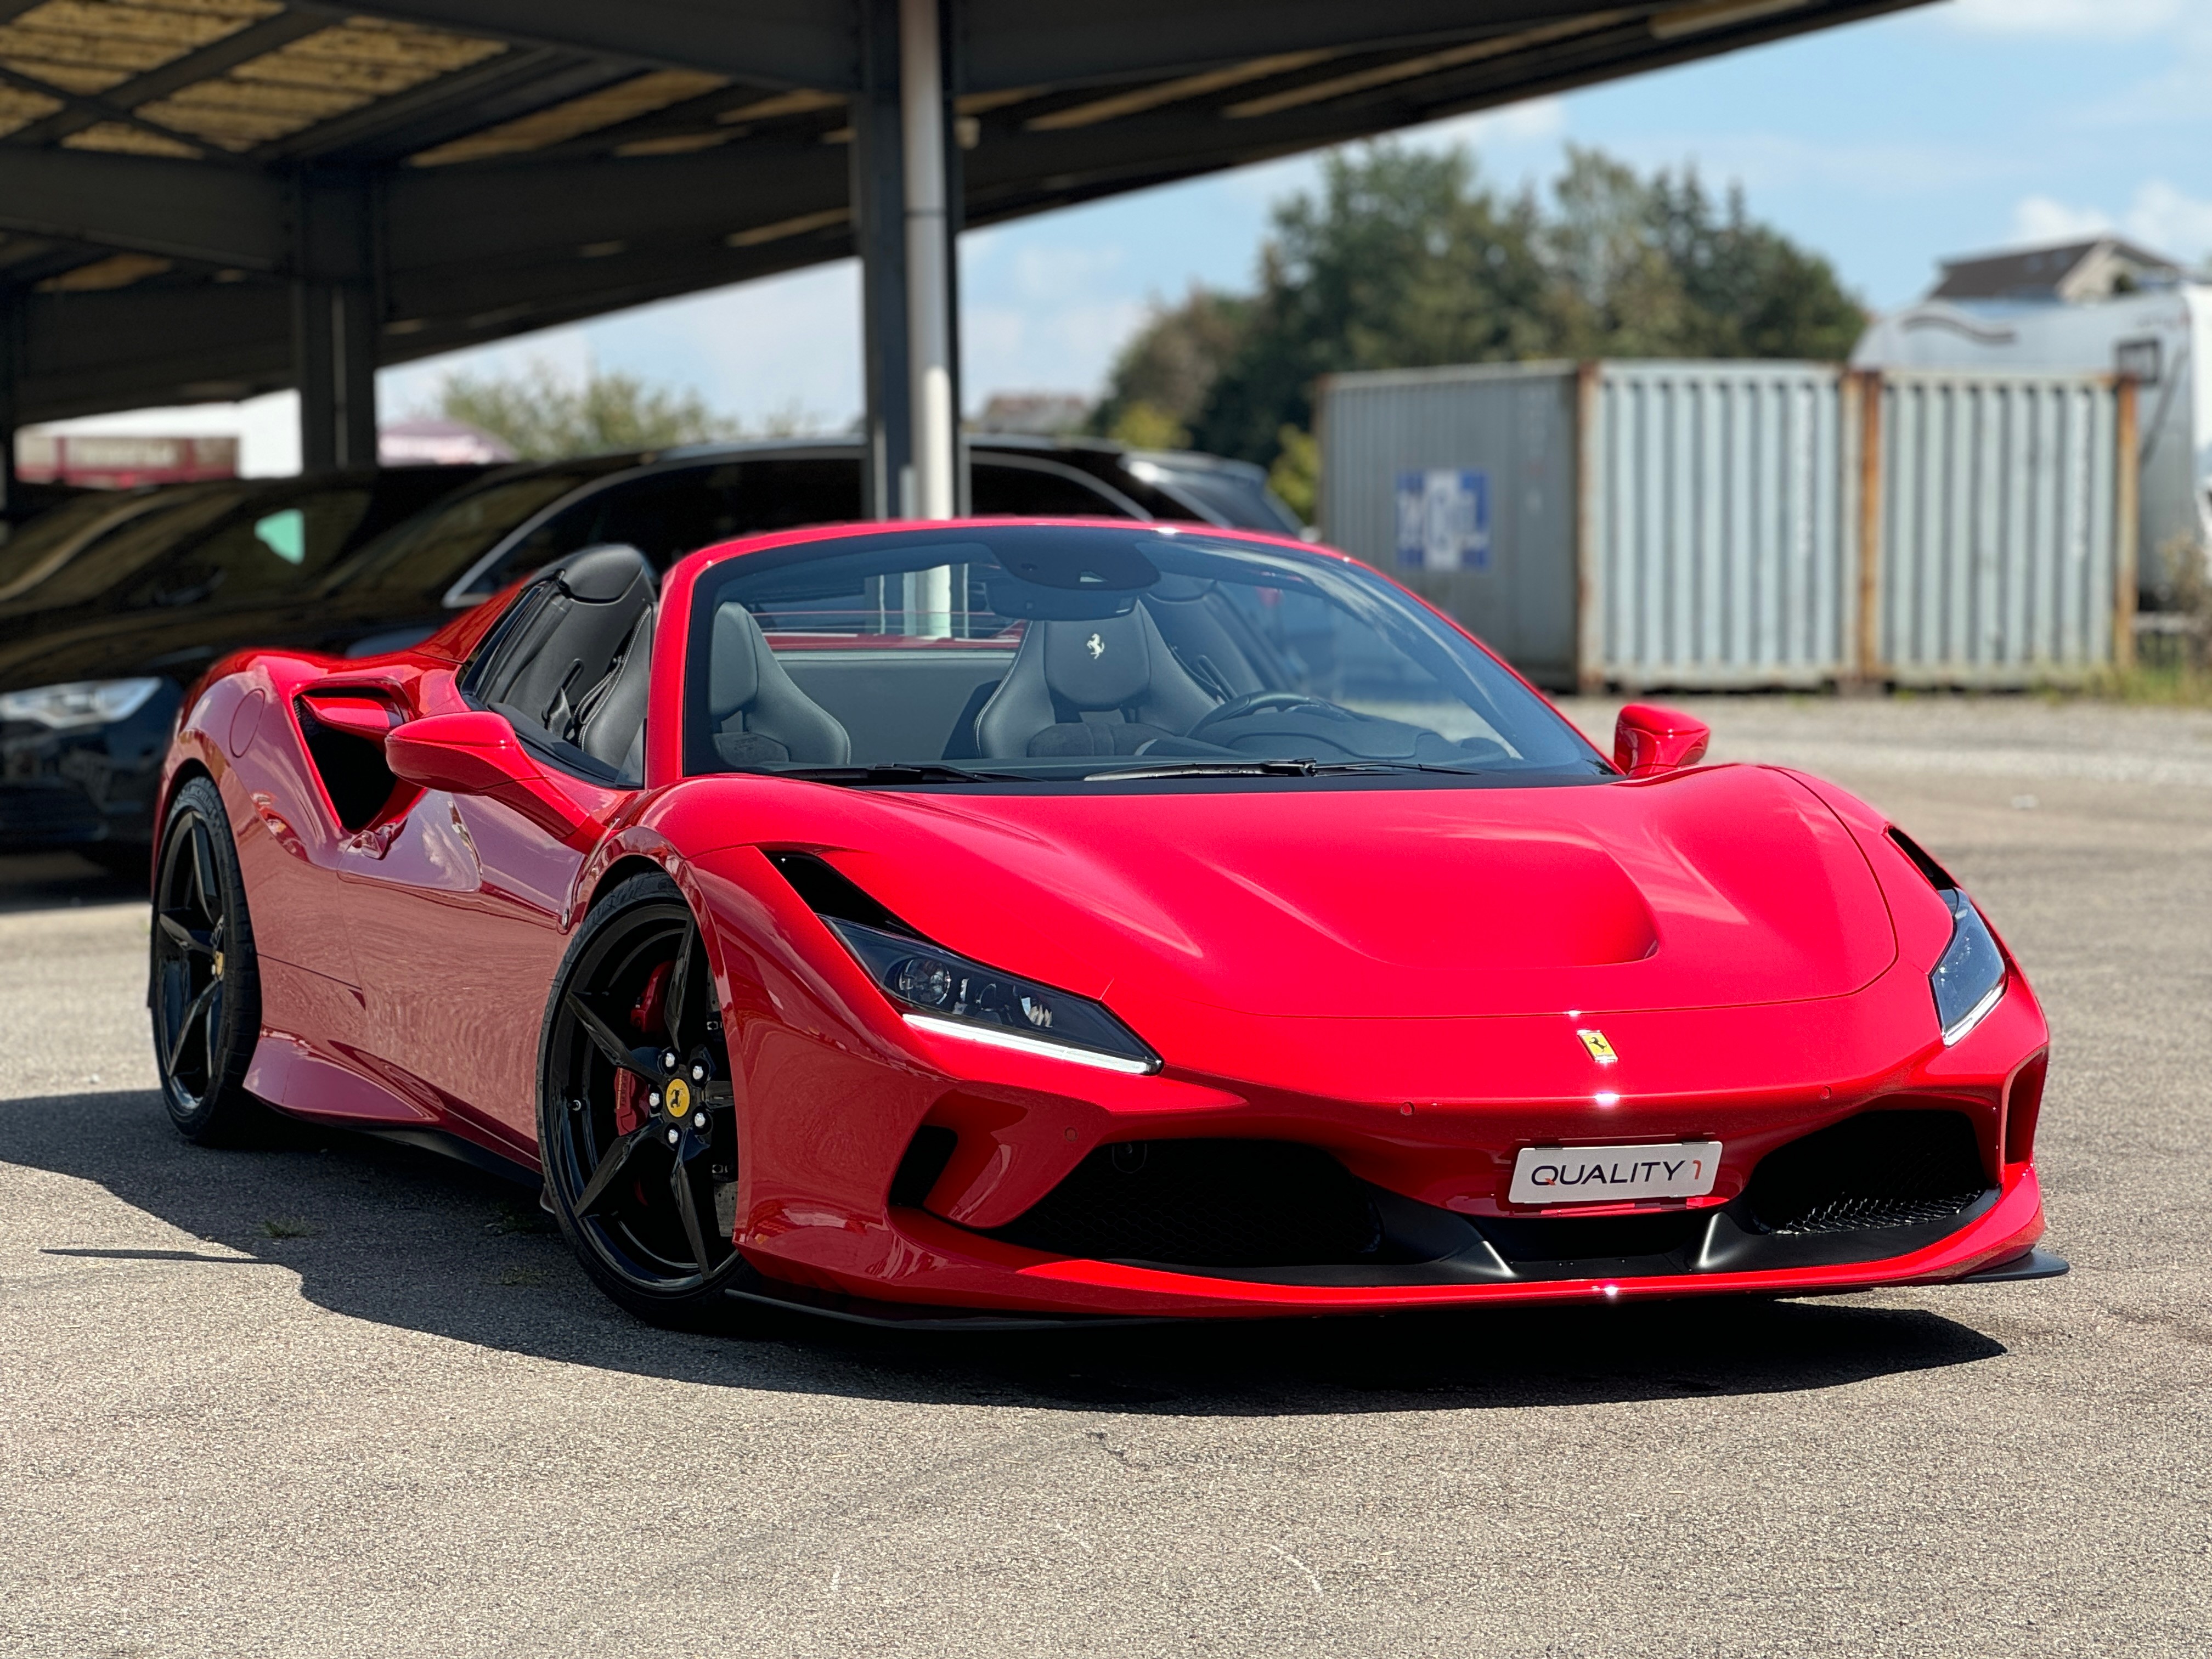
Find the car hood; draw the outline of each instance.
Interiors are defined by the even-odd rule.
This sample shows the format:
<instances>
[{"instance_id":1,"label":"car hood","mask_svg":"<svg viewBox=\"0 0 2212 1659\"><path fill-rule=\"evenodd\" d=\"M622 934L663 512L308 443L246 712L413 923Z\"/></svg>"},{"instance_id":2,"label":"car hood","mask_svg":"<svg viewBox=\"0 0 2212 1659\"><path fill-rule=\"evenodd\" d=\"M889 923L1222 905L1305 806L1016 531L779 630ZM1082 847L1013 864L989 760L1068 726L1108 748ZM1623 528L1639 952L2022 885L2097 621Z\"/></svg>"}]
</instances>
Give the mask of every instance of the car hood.
<instances>
[{"instance_id":1,"label":"car hood","mask_svg":"<svg viewBox=\"0 0 2212 1659\"><path fill-rule=\"evenodd\" d=\"M843 793L831 838L800 837L923 934L980 960L1112 1001L1158 994L1261 1015L1427 1018L1768 1003L1844 995L1869 983L1895 960L1896 939L1880 886L1849 831L1824 802L1784 772L1729 765L1645 781L1529 788L1279 789L1151 793L1101 785L1097 794Z\"/></svg>"}]
</instances>

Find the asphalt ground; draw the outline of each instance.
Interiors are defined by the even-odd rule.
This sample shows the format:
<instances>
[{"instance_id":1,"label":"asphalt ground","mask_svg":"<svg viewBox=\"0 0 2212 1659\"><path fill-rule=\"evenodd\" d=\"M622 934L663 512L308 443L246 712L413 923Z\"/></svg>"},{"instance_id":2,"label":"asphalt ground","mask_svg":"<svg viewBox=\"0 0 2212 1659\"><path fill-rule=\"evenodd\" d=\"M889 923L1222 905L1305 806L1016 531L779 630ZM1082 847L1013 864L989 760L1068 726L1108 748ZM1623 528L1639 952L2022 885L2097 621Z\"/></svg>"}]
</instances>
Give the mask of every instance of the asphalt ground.
<instances>
[{"instance_id":1,"label":"asphalt ground","mask_svg":"<svg viewBox=\"0 0 2212 1659\"><path fill-rule=\"evenodd\" d=\"M154 1094L142 992L144 907L70 859L15 861L0 878L0 1652L9 1656L824 1655L2136 1656L2212 1652L2207 1077L2212 1066L2212 714L1990 701L1740 700L1706 701L1718 758L1761 757L1814 766L1888 806L1971 884L2038 982L2056 1032L2040 1155L2061 1281L1832 1298L1149 1329L1077 1339L878 1339L793 1323L749 1339L672 1335L637 1325L594 1295L525 1194L431 1158L307 1131L254 1152L202 1152L175 1138Z\"/></svg>"}]
</instances>

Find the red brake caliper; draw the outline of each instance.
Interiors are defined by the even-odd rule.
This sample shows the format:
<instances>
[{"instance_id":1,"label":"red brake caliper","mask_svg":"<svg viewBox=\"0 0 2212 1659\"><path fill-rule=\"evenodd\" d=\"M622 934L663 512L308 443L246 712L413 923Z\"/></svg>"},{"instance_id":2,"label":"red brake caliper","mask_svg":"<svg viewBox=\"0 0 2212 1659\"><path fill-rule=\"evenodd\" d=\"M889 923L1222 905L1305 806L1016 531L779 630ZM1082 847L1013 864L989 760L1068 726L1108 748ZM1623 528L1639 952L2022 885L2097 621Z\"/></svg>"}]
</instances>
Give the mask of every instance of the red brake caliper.
<instances>
[{"instance_id":1,"label":"red brake caliper","mask_svg":"<svg viewBox=\"0 0 2212 1659\"><path fill-rule=\"evenodd\" d=\"M663 963L653 969L628 1017L634 1033L641 1039L658 1032L663 1024L665 990L673 963ZM646 1083L629 1070L618 1068L616 1073L615 1121L618 1134L632 1133L650 1115L642 1101Z\"/></svg>"}]
</instances>

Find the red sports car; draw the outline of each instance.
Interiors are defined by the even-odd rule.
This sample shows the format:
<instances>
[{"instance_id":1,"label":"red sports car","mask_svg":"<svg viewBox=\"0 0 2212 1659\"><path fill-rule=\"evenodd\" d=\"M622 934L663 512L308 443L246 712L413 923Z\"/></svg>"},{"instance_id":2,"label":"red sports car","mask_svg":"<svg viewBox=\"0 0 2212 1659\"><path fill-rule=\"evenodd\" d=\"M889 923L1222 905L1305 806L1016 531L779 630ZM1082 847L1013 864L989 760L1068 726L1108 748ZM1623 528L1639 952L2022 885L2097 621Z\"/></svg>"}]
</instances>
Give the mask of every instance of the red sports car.
<instances>
[{"instance_id":1,"label":"red sports car","mask_svg":"<svg viewBox=\"0 0 2212 1659\"><path fill-rule=\"evenodd\" d=\"M1625 710L1610 760L1458 625L1355 560L1291 540L1187 526L994 520L806 530L706 549L666 574L618 545L575 553L409 651L352 661L264 650L218 665L188 702L164 777L150 1006L167 1103L185 1135L220 1139L266 1105L300 1117L450 1146L536 1182L590 1275L624 1307L673 1323L765 1301L870 1319L962 1322L1346 1312L1495 1302L1845 1288L2051 1274L2033 1149L2048 1030L2021 971L1955 880L1879 812L1821 781L1765 765L1700 766L1705 728L1650 707Z\"/></svg>"}]
</instances>

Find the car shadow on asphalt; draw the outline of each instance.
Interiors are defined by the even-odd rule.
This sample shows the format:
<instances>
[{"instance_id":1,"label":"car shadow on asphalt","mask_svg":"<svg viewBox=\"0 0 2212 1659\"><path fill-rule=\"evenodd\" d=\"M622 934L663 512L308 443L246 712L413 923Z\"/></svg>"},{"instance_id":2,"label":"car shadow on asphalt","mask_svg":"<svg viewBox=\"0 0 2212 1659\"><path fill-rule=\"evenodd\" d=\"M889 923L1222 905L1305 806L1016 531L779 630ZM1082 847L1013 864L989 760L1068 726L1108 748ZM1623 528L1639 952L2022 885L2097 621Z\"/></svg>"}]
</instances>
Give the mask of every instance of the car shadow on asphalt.
<instances>
[{"instance_id":1,"label":"car shadow on asphalt","mask_svg":"<svg viewBox=\"0 0 2212 1659\"><path fill-rule=\"evenodd\" d=\"M306 1299L332 1312L499 1350L708 1385L914 1401L1227 1415L1517 1407L1815 1389L2000 1358L2003 1345L1942 1314L1849 1298L1778 1303L1720 1298L1584 1307L1472 1310L1375 1317L1188 1322L1004 1335L884 1332L778 1313L737 1336L665 1332L635 1322L594 1291L529 1191L428 1153L289 1122L253 1147L211 1151L180 1140L151 1091L0 1101L0 1161L84 1180L179 1231L144 1248L118 1243L112 1224L84 1237L11 1239L52 1256L198 1271L210 1261L293 1271Z\"/></svg>"}]
</instances>

